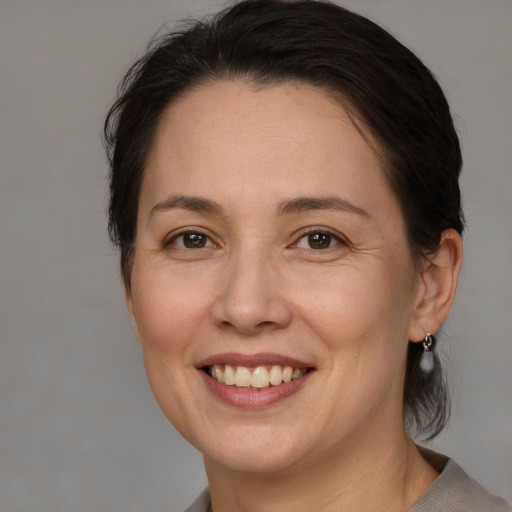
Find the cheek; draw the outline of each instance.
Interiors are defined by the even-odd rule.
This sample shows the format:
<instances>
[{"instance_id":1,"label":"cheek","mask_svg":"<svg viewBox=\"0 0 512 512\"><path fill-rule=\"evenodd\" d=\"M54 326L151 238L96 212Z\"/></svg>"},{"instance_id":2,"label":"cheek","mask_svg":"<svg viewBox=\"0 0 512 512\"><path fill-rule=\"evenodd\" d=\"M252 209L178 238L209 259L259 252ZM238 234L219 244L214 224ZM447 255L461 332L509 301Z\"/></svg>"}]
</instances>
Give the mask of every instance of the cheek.
<instances>
[{"instance_id":1,"label":"cheek","mask_svg":"<svg viewBox=\"0 0 512 512\"><path fill-rule=\"evenodd\" d=\"M201 293L195 281L179 277L174 273L171 277L169 272L135 267L132 279L132 295L134 307L134 314L140 336L147 378L156 400L166 417L189 442L196 444L193 431L190 427L191 419L189 413L191 409L200 410L200 404L190 385L197 377L194 363L197 359L196 346L192 343L193 337L206 339L199 334L208 307L206 303L204 289Z\"/></svg>"},{"instance_id":2,"label":"cheek","mask_svg":"<svg viewBox=\"0 0 512 512\"><path fill-rule=\"evenodd\" d=\"M322 341L325 357L323 361L327 375L336 376L326 381L324 390L327 396L333 397L332 407L328 411L337 418L335 424L346 424L346 411L352 411L353 416L361 418L392 400L400 411L407 346L407 334L412 312L409 299L412 281L406 270L398 278L390 265L372 263L365 266L347 267L336 273L331 273L326 289L321 293L304 294L297 289L296 294L301 293L302 303L301 316L306 319L307 326L314 334L311 339ZM313 280L318 284L318 279Z\"/></svg>"},{"instance_id":3,"label":"cheek","mask_svg":"<svg viewBox=\"0 0 512 512\"><path fill-rule=\"evenodd\" d=\"M189 339L201 326L209 306L209 298L205 290L209 289L202 279L197 279L190 276L180 277L178 273L138 270L135 266L132 281L132 296L134 308L134 315L142 343L145 348L177 353L186 350Z\"/></svg>"},{"instance_id":4,"label":"cheek","mask_svg":"<svg viewBox=\"0 0 512 512\"><path fill-rule=\"evenodd\" d=\"M292 293L303 317L308 319L309 324L323 333L326 338L333 344L333 348L343 350L353 345L362 350L366 342L371 343L381 339L390 339L389 330L405 339L408 324L412 314L411 301L412 297L411 282L406 271L397 276L393 270L385 265L373 265L347 267L328 273L324 276L313 275L299 282Z\"/></svg>"}]
</instances>

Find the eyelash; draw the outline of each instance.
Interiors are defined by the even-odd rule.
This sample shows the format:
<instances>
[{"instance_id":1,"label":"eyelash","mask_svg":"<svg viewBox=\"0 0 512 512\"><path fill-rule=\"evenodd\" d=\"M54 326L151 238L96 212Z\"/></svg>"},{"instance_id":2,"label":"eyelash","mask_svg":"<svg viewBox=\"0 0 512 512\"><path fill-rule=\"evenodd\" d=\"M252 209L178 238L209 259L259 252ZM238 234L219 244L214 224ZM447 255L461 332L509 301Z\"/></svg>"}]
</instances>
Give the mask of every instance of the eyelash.
<instances>
[{"instance_id":1,"label":"eyelash","mask_svg":"<svg viewBox=\"0 0 512 512\"><path fill-rule=\"evenodd\" d=\"M198 230L187 229L172 235L169 239L165 240L163 245L165 249L171 247L169 246L174 246L178 249L183 250L195 250L208 248L218 246L213 241L210 236ZM206 240L206 245L194 248L185 246L184 239L185 235L204 237ZM179 245L175 242L182 237L182 244Z\"/></svg>"},{"instance_id":2,"label":"eyelash","mask_svg":"<svg viewBox=\"0 0 512 512\"><path fill-rule=\"evenodd\" d=\"M338 235L328 230L321 228L312 228L301 232L299 236L295 240L289 247L291 248L295 247L297 248L315 252L325 251L333 248L339 245L344 246L348 245L347 241L342 238ZM172 246L180 250L188 251L191 250L193 251L201 249L205 249L219 246L212 239L210 236L199 230L192 230L188 229L179 232L173 235L167 240L164 241L163 245L166 249ZM329 237L328 246L314 248L310 246L311 240L308 240L309 247L300 247L301 240L316 235L320 235ZM196 247L185 247L184 237L188 235L191 236L205 237L205 245ZM183 243L177 245L176 241L181 238ZM332 242L335 242L333 246Z\"/></svg>"},{"instance_id":3,"label":"eyelash","mask_svg":"<svg viewBox=\"0 0 512 512\"><path fill-rule=\"evenodd\" d=\"M343 246L347 246L348 244L346 240L331 231L324 228L311 228L299 234L300 235L292 245L291 247L296 247L310 251L319 252L328 250L333 248L339 245ZM300 241L303 239L313 236L314 235L322 235L330 237L330 243L328 247L314 248L309 245L310 241L307 242L310 247L299 247ZM331 246L331 242L335 242L335 244Z\"/></svg>"}]
</instances>

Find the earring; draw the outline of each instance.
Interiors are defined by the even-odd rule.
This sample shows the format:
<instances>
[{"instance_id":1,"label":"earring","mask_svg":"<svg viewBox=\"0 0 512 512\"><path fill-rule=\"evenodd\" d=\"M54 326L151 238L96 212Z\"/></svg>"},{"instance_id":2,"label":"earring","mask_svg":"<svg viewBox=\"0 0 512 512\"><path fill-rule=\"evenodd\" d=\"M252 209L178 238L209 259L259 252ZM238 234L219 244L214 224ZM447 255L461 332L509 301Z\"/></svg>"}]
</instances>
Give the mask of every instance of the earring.
<instances>
[{"instance_id":1,"label":"earring","mask_svg":"<svg viewBox=\"0 0 512 512\"><path fill-rule=\"evenodd\" d=\"M436 340L433 334L427 333L423 341L422 340L423 348L423 353L421 357L420 364L420 368L426 373L431 373L433 369L434 365L434 360L433 351L435 346Z\"/></svg>"}]
</instances>

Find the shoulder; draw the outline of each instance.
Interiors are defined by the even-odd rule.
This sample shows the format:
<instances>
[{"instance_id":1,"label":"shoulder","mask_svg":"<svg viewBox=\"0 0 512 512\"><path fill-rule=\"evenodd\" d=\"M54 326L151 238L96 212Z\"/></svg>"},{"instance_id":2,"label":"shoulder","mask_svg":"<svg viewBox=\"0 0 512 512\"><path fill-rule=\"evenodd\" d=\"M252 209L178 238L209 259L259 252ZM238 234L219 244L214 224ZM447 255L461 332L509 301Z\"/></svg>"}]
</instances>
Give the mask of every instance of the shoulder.
<instances>
[{"instance_id":1,"label":"shoulder","mask_svg":"<svg viewBox=\"0 0 512 512\"><path fill-rule=\"evenodd\" d=\"M418 502L408 512L511 512L511 509L504 500L491 494L475 481L469 477L457 463L450 459L434 452L422 448L421 452L427 461L440 471L440 475Z\"/></svg>"}]
</instances>

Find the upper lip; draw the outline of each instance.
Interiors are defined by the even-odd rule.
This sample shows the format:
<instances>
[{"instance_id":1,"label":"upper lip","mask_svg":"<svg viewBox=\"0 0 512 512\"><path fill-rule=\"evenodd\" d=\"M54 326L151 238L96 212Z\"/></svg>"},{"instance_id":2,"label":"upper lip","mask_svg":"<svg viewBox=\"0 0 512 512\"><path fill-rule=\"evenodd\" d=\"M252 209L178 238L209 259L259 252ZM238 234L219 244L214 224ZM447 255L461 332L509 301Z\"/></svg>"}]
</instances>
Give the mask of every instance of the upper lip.
<instances>
[{"instance_id":1,"label":"upper lip","mask_svg":"<svg viewBox=\"0 0 512 512\"><path fill-rule=\"evenodd\" d=\"M198 363L195 367L199 368L216 365L228 364L232 366L242 366L251 368L259 366L278 365L285 366L289 366L296 369L301 368L313 368L311 364L283 355L272 353L244 354L238 353L222 353L210 356Z\"/></svg>"}]
</instances>

